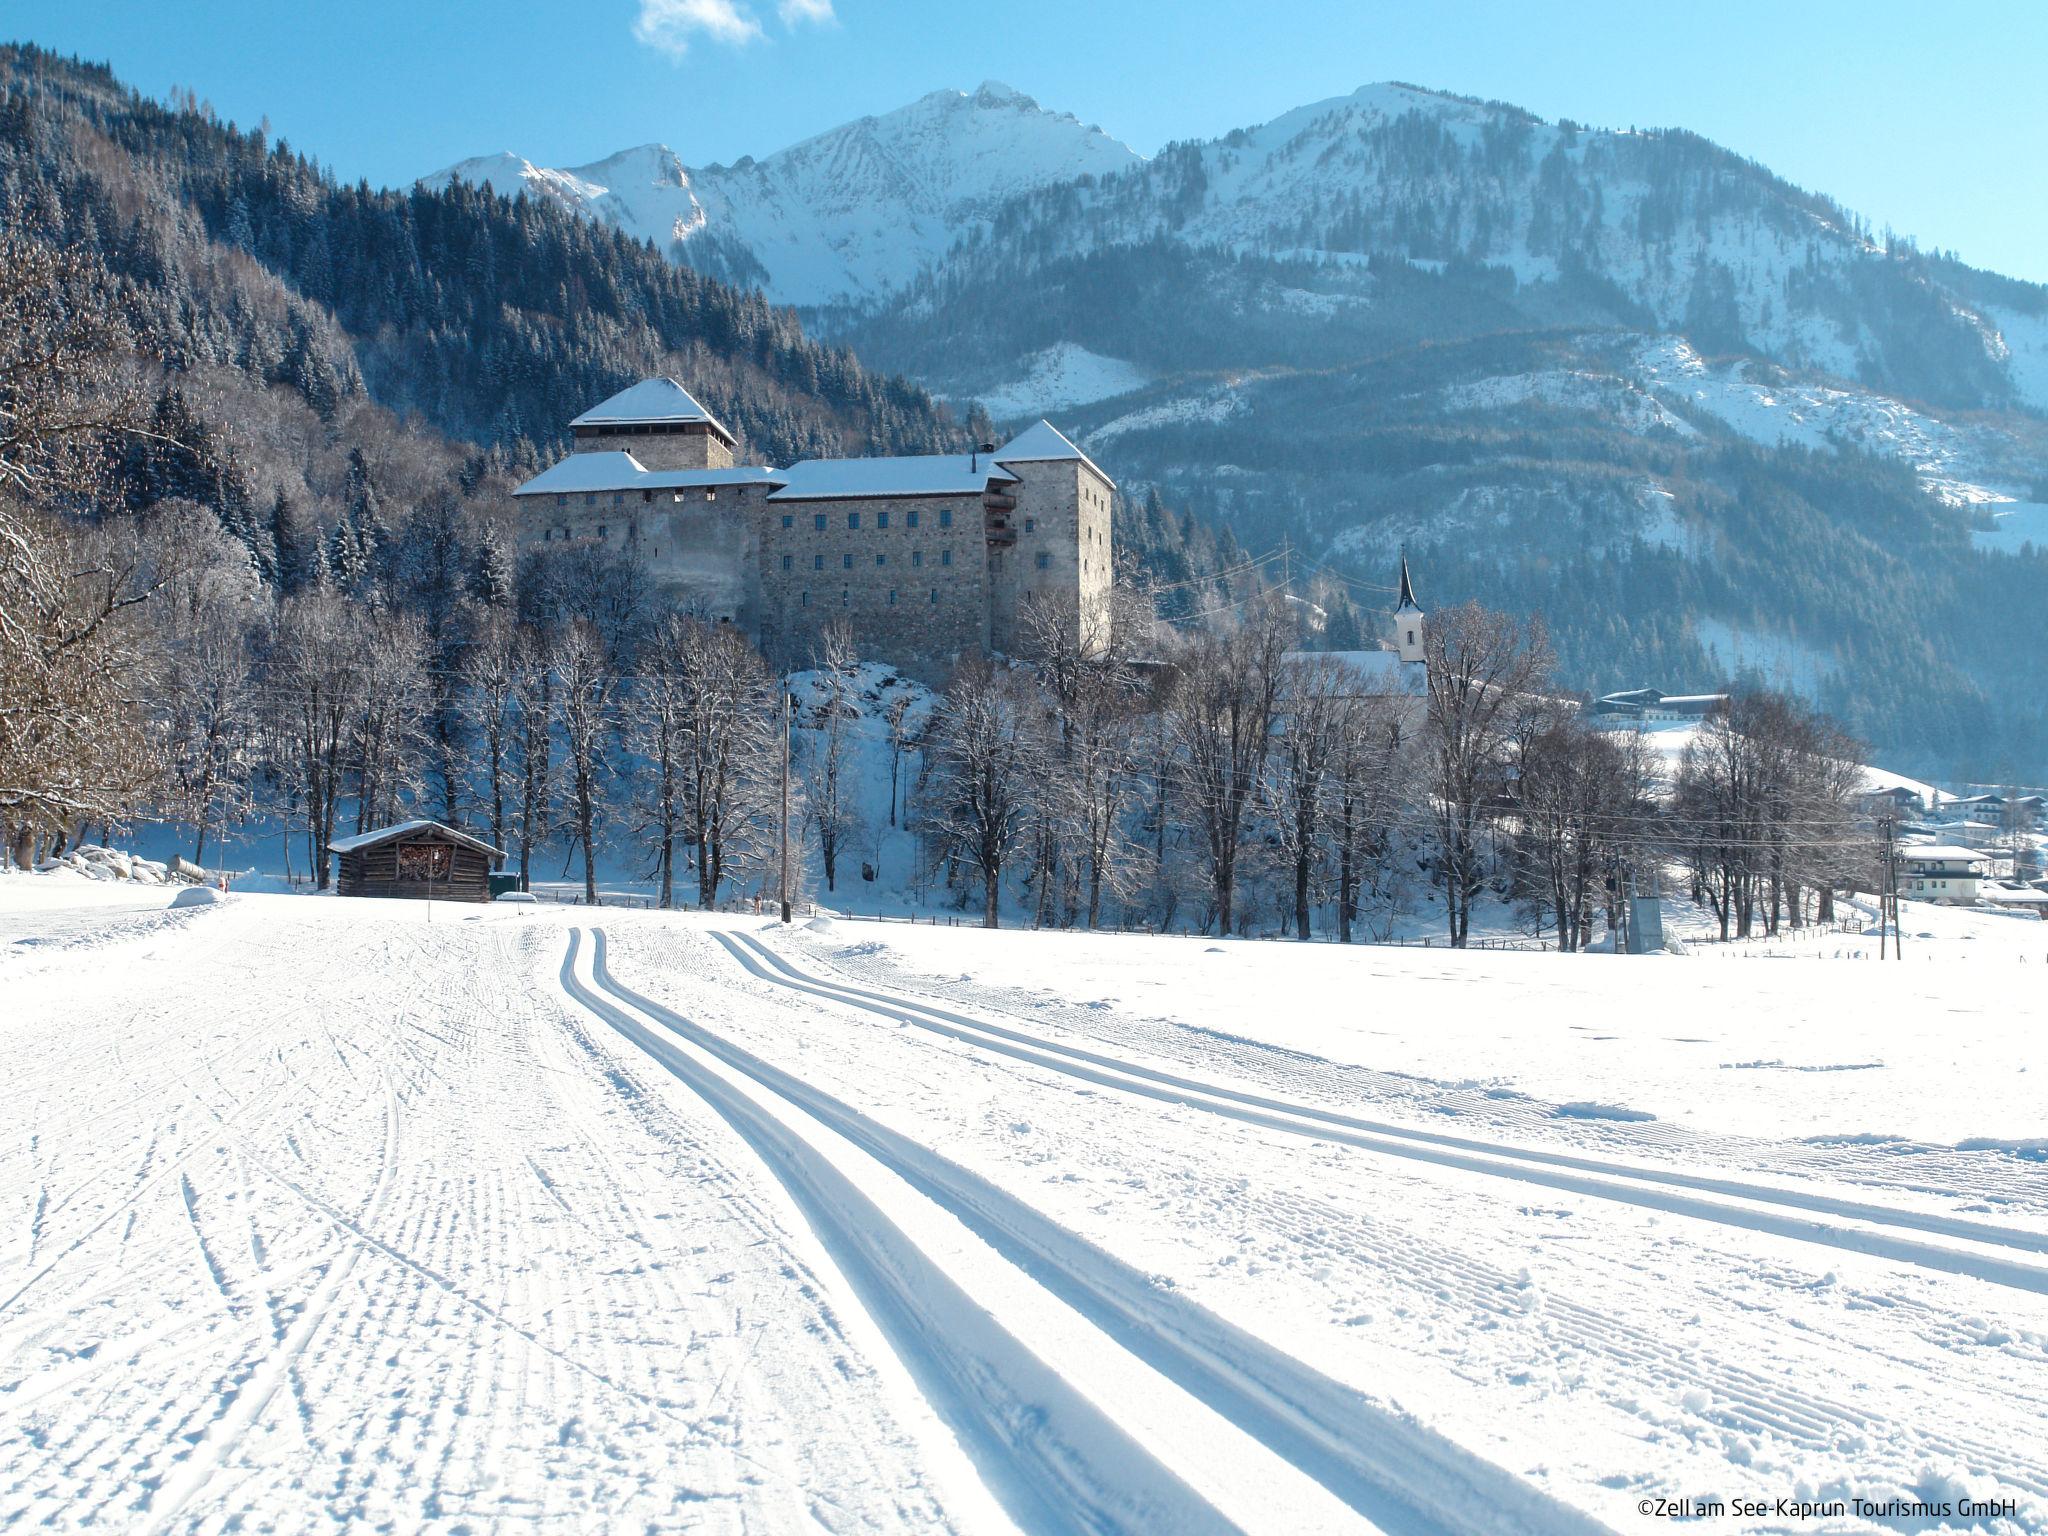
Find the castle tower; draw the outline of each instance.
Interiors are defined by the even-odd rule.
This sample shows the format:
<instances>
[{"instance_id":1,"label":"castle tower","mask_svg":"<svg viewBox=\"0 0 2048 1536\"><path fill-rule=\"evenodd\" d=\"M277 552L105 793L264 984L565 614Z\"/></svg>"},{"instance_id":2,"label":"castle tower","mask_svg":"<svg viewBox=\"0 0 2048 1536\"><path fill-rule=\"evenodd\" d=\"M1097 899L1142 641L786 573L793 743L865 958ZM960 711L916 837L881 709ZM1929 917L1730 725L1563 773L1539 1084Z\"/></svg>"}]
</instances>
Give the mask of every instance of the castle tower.
<instances>
[{"instance_id":1,"label":"castle tower","mask_svg":"<svg viewBox=\"0 0 2048 1536\"><path fill-rule=\"evenodd\" d=\"M1401 556L1399 598L1394 614L1396 649L1403 663L1421 663L1425 661L1424 638L1425 615L1415 598L1407 559L1404 551Z\"/></svg>"},{"instance_id":2,"label":"castle tower","mask_svg":"<svg viewBox=\"0 0 2048 1536\"><path fill-rule=\"evenodd\" d=\"M1025 639L1024 609L1033 598L1056 599L1078 628L1073 637L1083 654L1094 652L1106 644L1113 562L1111 518L1115 485L1105 472L1048 421L1039 420L992 454L991 461L1009 481L992 487L987 501L990 584L990 643L997 652L1013 652Z\"/></svg>"},{"instance_id":3,"label":"castle tower","mask_svg":"<svg viewBox=\"0 0 2048 1536\"><path fill-rule=\"evenodd\" d=\"M631 386L571 420L575 451L579 453L625 450L644 468L652 470L699 470L731 468L734 464L735 436L697 402L681 384L672 378L656 377Z\"/></svg>"}]
</instances>

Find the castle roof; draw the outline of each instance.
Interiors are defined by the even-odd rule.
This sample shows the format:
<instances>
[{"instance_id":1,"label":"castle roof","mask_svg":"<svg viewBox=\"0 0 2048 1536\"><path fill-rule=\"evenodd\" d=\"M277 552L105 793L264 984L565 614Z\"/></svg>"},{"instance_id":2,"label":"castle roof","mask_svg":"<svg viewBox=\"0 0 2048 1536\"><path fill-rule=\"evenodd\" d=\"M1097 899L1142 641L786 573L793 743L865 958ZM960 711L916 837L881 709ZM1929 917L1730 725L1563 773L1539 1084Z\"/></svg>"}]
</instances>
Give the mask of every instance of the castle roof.
<instances>
[{"instance_id":1,"label":"castle roof","mask_svg":"<svg viewBox=\"0 0 2048 1536\"><path fill-rule=\"evenodd\" d=\"M1018 478L985 455L952 454L910 456L804 460L778 473L782 488L771 493L770 500L787 501L873 497L981 495L992 483L1010 483Z\"/></svg>"},{"instance_id":2,"label":"castle roof","mask_svg":"<svg viewBox=\"0 0 2048 1536\"><path fill-rule=\"evenodd\" d=\"M763 466L736 466L718 469L649 471L627 450L610 450L570 454L518 487L513 494L517 496L619 491L670 490L705 486L780 484L783 476Z\"/></svg>"},{"instance_id":3,"label":"castle roof","mask_svg":"<svg viewBox=\"0 0 2048 1536\"><path fill-rule=\"evenodd\" d=\"M617 393L572 420L571 427L591 427L703 423L729 443L736 441L732 433L703 407L677 380L665 376L645 380Z\"/></svg>"},{"instance_id":4,"label":"castle roof","mask_svg":"<svg viewBox=\"0 0 2048 1536\"><path fill-rule=\"evenodd\" d=\"M1009 463L1064 461L1080 461L1113 487L1115 482L1068 438L1046 420L1041 419L1013 438L993 455L997 463Z\"/></svg>"}]
</instances>

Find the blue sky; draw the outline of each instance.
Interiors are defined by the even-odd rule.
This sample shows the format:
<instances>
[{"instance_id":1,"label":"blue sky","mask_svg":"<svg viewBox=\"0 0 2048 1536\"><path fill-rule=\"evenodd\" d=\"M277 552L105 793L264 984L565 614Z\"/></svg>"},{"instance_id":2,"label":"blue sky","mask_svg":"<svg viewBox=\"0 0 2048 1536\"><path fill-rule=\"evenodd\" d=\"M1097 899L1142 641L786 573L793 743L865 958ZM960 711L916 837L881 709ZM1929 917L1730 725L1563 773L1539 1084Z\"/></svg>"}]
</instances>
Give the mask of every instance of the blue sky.
<instances>
[{"instance_id":1,"label":"blue sky","mask_svg":"<svg viewBox=\"0 0 2048 1536\"><path fill-rule=\"evenodd\" d=\"M111 63L128 82L156 95L182 85L244 124L261 120L345 177L397 184L469 155L509 148L544 164L575 165L645 141L667 142L692 164L765 153L853 117L898 106L929 90L1001 79L1150 153L1169 139L1212 136L1375 80L1400 79L1601 125L1687 126L1887 225L1994 270L2048 282L2048 6L2031 0L1956 6L1823 0L1720 0L1714 4L1371 3L1367 0L1265 0L1262 4L1136 0L588 0L582 4L413 0L312 4L267 0L13 0L0 23L13 36Z\"/></svg>"}]
</instances>

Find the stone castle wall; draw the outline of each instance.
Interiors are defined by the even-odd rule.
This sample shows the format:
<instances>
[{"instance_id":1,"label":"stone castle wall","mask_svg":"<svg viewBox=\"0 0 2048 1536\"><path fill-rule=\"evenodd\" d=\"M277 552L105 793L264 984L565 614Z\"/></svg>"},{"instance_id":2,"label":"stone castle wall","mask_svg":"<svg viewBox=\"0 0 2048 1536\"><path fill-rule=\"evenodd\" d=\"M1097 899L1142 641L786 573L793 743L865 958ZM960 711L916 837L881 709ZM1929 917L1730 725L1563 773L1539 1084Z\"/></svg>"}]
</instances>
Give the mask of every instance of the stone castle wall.
<instances>
[{"instance_id":1,"label":"stone castle wall","mask_svg":"<svg viewBox=\"0 0 2048 1536\"><path fill-rule=\"evenodd\" d=\"M648 470L680 470L730 468L735 464L733 448L716 433L702 424L687 424L679 428L582 428L575 431L572 449L577 452L627 451Z\"/></svg>"},{"instance_id":2,"label":"stone castle wall","mask_svg":"<svg viewBox=\"0 0 2048 1536\"><path fill-rule=\"evenodd\" d=\"M1110 492L1108 482L1079 461L1044 461L1008 465L1020 480L1009 488L1018 505L1006 517L1017 538L1013 546L990 552L992 597L991 648L1012 653L1022 644L1024 606L1033 596L1073 598L1076 619L1090 645L1100 643L1111 579Z\"/></svg>"},{"instance_id":3,"label":"stone castle wall","mask_svg":"<svg viewBox=\"0 0 2048 1536\"><path fill-rule=\"evenodd\" d=\"M760 646L773 665L807 665L823 625L842 617L850 622L862 653L887 659L933 681L941 680L959 658L988 650L990 605L983 514L980 494L762 503L760 510Z\"/></svg>"}]
</instances>

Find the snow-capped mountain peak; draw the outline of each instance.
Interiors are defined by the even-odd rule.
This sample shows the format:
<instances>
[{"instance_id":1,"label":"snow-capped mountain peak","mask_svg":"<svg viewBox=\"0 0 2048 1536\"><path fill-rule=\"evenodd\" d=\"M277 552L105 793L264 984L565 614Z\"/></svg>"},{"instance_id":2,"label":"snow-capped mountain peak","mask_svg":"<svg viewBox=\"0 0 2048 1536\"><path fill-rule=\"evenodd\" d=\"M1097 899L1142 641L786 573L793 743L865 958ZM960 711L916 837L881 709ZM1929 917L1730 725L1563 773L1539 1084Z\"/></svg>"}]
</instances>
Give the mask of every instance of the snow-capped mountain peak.
<instances>
[{"instance_id":1,"label":"snow-capped mountain peak","mask_svg":"<svg viewBox=\"0 0 2048 1536\"><path fill-rule=\"evenodd\" d=\"M548 170L509 152L462 162L423 180L430 188L458 180L547 197L655 243L685 261L758 283L777 301L809 305L876 297L909 281L1009 197L1088 175L1102 175L1142 163L1142 157L1097 127L1042 107L1032 97L1002 82L987 79L975 91L937 90L889 113L860 118L767 156L691 169L667 145L648 144L572 170Z\"/></svg>"}]
</instances>

